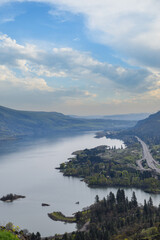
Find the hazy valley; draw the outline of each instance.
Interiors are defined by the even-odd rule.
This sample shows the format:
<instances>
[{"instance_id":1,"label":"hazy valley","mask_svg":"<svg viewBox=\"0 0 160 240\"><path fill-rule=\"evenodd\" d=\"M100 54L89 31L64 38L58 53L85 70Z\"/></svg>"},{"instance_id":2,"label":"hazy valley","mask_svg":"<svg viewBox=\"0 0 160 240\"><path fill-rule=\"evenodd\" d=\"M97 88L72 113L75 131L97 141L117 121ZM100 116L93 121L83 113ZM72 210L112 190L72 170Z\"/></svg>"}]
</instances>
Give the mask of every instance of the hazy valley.
<instances>
[{"instance_id":1,"label":"hazy valley","mask_svg":"<svg viewBox=\"0 0 160 240\"><path fill-rule=\"evenodd\" d=\"M10 183L4 184L2 192L5 195L10 192L24 194L26 198L13 203L12 211L19 211L18 208L24 209L23 202L26 205L28 214L33 205L35 209L32 216L36 224L31 221L27 221L21 217L18 213L14 213L11 221L23 226L28 226L29 231L40 232L42 236L54 235L56 233L62 233L54 239L86 239L90 238L97 239L102 234L101 230L93 233L92 225L87 221L93 217L92 221L96 221L96 215L90 215L83 216L82 208L93 203L96 195L99 195L100 199L104 197L111 191L115 193L120 188L126 188L126 194L130 199L133 191L128 188L133 188L135 193L144 197L138 197L136 201L143 203L143 199L149 199L150 194L142 192L143 190L152 194L153 204L159 205L153 193L159 193L160 189L160 177L158 172L154 171L143 157L143 149L140 143L135 136L137 136L149 144L150 151L156 162L158 168L160 160L159 151L160 147L157 143L160 136L158 129L160 128L160 117L159 112L139 121L129 120L80 119L71 117L58 113L34 112L18 111L1 107L1 161L5 163L1 167L3 172L1 175L2 179L6 179L6 172L8 164L10 165L10 170L8 169L9 178L15 179ZM56 221L52 228L52 223L47 216L47 212L55 214L62 211L63 217L58 215L58 221L65 221L65 215L71 216L74 211L79 213L78 220L73 221L77 223L67 223L65 230L61 223ZM109 232L107 226L105 235L110 239L116 238L115 234L116 230L120 240L124 236L117 225L113 231L114 233ZM62 235L65 231L69 232L75 230L75 224L80 227L87 224L87 230L82 231L82 233L76 232L75 236L71 235ZM157 227L158 219L152 218L152 226L147 221L139 231L139 235L143 228ZM7 204L2 204L2 216L6 215L4 219L7 219L10 214ZM62 192L66 191L63 203L58 203L63 194L57 190L60 188L64 189ZM125 225L123 230L128 237L128 233L134 240L133 231L126 233L129 226ZM99 130L105 130L98 134L99 138L93 138L94 134L88 131L98 131ZM49 206L42 212L41 205L44 201ZM55 164L49 175L47 174L51 164ZM83 197L82 191L88 195L89 201ZM40 190L43 185L45 180L45 191ZM73 151L75 156L68 160ZM132 207L130 207L126 214L130 214ZM15 184L21 179L23 184ZM98 227L103 228L103 220ZM134 219L135 224L142 220ZM33 184L34 179L37 174L37 181ZM155 233L159 236L158 227ZM41 221L36 219L41 215ZM81 195L77 194L81 188ZM25 237L30 240L31 235ZM30 175L30 181L28 178L28 172ZM116 200L113 204L119 204ZM68 212L67 206L71 206ZM155 207L154 214L158 210ZM24 167L26 174L22 171ZM71 134L66 134L68 130ZM53 168L59 168L61 172L58 170ZM36 235L31 237L36 239ZM23 187L26 183L27 188ZM58 179L59 185L56 184ZM54 197L56 192L57 198ZM36 199L37 203L32 200ZM23 213L25 218L26 212ZM32 166L36 166L35 170ZM84 181L82 183L79 178ZM87 190L91 188L91 192ZM50 192L53 187L54 190ZM135 211L142 211L138 209Z\"/></svg>"}]
</instances>

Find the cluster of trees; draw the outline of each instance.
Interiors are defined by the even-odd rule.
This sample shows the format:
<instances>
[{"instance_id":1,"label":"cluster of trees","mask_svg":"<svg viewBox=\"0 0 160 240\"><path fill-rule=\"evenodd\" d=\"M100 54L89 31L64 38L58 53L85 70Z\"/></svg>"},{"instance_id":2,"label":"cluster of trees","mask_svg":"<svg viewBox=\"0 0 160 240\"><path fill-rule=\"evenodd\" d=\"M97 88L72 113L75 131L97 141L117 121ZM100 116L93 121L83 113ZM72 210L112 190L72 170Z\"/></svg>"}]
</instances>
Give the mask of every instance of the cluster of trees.
<instances>
[{"instance_id":1,"label":"cluster of trees","mask_svg":"<svg viewBox=\"0 0 160 240\"><path fill-rule=\"evenodd\" d=\"M150 146L151 152L151 153L154 159L160 163L160 144L154 145L153 144Z\"/></svg>"},{"instance_id":2,"label":"cluster of trees","mask_svg":"<svg viewBox=\"0 0 160 240\"><path fill-rule=\"evenodd\" d=\"M134 142L131 138L130 143L128 139L128 147L124 149L116 149L114 148L110 149L104 146L99 147L91 149L86 149L82 151L77 152L77 156L69 161L70 162L62 163L60 166L61 171L63 172L65 176L69 176L82 177L86 183L90 186L107 186L130 187L135 187L140 188L148 192L159 192L160 184L159 177L154 175L152 172L148 171L142 172L138 170L136 164L136 160L141 159L141 149L139 143Z\"/></svg>"},{"instance_id":3,"label":"cluster of trees","mask_svg":"<svg viewBox=\"0 0 160 240\"><path fill-rule=\"evenodd\" d=\"M27 235L27 240L41 240L42 239L40 233L38 232L35 234L33 233L28 236Z\"/></svg>"},{"instance_id":4,"label":"cluster of trees","mask_svg":"<svg viewBox=\"0 0 160 240\"><path fill-rule=\"evenodd\" d=\"M88 216L90 220L87 232L74 232L71 234L66 234L61 237L61 239L66 240L117 240L128 239L132 240L145 239L160 239L160 205L158 208L153 206L152 198L150 198L148 202L144 201L144 206L138 206L137 200L136 196L134 192L130 201L126 196L124 190L120 189L117 192L116 197L112 192L105 198L100 202L97 195L95 204L90 207L90 211ZM150 231L150 238L147 238L147 235ZM55 240L59 239L57 236ZM154 238L151 238L153 234Z\"/></svg>"},{"instance_id":5,"label":"cluster of trees","mask_svg":"<svg viewBox=\"0 0 160 240\"><path fill-rule=\"evenodd\" d=\"M151 172L141 172L137 170L131 172L126 170L120 171L113 170L108 177L108 178L103 174L95 174L87 179L89 186L105 186L132 187L140 188L148 192L158 193L160 188L160 182L158 178L153 177Z\"/></svg>"}]
</instances>

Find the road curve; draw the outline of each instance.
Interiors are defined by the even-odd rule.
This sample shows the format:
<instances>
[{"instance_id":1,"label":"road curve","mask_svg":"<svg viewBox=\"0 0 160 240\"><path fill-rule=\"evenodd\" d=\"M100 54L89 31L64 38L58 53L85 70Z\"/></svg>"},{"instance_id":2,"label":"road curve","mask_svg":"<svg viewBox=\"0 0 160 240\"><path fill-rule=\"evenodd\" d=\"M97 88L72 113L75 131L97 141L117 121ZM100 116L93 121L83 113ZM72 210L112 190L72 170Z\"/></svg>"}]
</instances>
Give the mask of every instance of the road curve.
<instances>
[{"instance_id":1,"label":"road curve","mask_svg":"<svg viewBox=\"0 0 160 240\"><path fill-rule=\"evenodd\" d=\"M143 158L141 159L136 161L137 164L140 170L145 171L147 170L142 166L142 162L144 159Z\"/></svg>"},{"instance_id":2,"label":"road curve","mask_svg":"<svg viewBox=\"0 0 160 240\"><path fill-rule=\"evenodd\" d=\"M155 158L154 160L145 142L140 139L140 138L136 136L137 140L141 143L143 151L143 159L146 159L147 163L149 168L157 172L158 173L160 173L160 164L157 163L157 161L155 161Z\"/></svg>"}]
</instances>

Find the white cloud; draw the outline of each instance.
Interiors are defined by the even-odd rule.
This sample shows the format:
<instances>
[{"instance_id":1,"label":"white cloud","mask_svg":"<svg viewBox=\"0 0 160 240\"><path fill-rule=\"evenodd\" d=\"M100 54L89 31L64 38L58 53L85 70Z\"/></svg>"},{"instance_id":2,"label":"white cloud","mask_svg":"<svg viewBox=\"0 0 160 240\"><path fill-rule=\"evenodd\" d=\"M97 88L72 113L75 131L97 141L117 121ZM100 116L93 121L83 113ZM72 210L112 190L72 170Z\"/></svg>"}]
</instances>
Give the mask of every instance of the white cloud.
<instances>
[{"instance_id":1,"label":"white cloud","mask_svg":"<svg viewBox=\"0 0 160 240\"><path fill-rule=\"evenodd\" d=\"M11 22L15 21L14 17L7 17L9 18L4 18L0 21L3 23Z\"/></svg>"},{"instance_id":2,"label":"white cloud","mask_svg":"<svg viewBox=\"0 0 160 240\"><path fill-rule=\"evenodd\" d=\"M2 82L6 82L8 86L8 83L12 84L13 86L17 86L31 90L35 90L36 89L42 91L47 91L52 92L54 91L53 88L49 87L44 79L40 78L33 77L31 78L26 77L22 78L23 77L18 78L14 72L10 70L5 66L4 65L0 65L0 83Z\"/></svg>"},{"instance_id":3,"label":"white cloud","mask_svg":"<svg viewBox=\"0 0 160 240\"><path fill-rule=\"evenodd\" d=\"M38 48L37 46L28 44L24 45L18 44L16 40L12 39L6 35L1 34L0 37L0 64L8 67L13 70L17 69L21 71L21 75L31 74L35 77L45 77L52 78L52 82L56 78L63 78L78 79L84 87L94 82L94 84L101 84L101 87L110 84L115 84L123 88L128 89L141 91L141 90L145 91L144 86L146 83L149 85L147 78L153 74L147 70L143 69L129 69L118 66L114 66L105 62L101 62L91 57L89 53L85 52L81 52L70 48L53 48L53 50L49 52Z\"/></svg>"},{"instance_id":4,"label":"white cloud","mask_svg":"<svg viewBox=\"0 0 160 240\"><path fill-rule=\"evenodd\" d=\"M0 37L0 93L0 100L4 98L4 90L9 88L10 98L18 96L15 89L16 88L21 90L21 98L23 93L30 102L37 98L37 101L41 104L42 100L49 106L56 102L57 106L61 106L61 111L65 112L65 106L78 106L85 107L85 105L92 108L94 106L98 109L101 104L102 107L106 101L105 107L108 103L115 105L113 106L131 104L139 104L134 99L138 99L143 102L147 100L139 95L146 96L150 100L159 94L158 88L159 89L160 76L156 71L152 73L151 71L143 69L131 69L118 66L114 66L106 62L101 62L94 58L87 52L82 52L69 48L55 48L50 51L47 51L34 45L23 44L18 44L16 40L12 39L6 35L1 34ZM33 93L33 98L29 95L29 91ZM35 90L39 91L36 96Z\"/></svg>"},{"instance_id":5,"label":"white cloud","mask_svg":"<svg viewBox=\"0 0 160 240\"><path fill-rule=\"evenodd\" d=\"M123 53L128 61L132 61L132 64L141 64L141 66L153 67L154 65L160 69L160 15L159 17L160 1L158 0L114 0L80 0L32 0L35 2L40 2L52 5L57 6L57 10L52 10L52 9L48 12L60 17L65 14L65 10L74 14L82 14L86 21L86 27L90 30L89 34L91 38L104 44L109 45ZM15 0L1 0L0 5L8 2L12 2ZM28 2L31 0L20 0L20 2Z\"/></svg>"},{"instance_id":6,"label":"white cloud","mask_svg":"<svg viewBox=\"0 0 160 240\"><path fill-rule=\"evenodd\" d=\"M90 93L89 91L86 91L84 92L85 96L91 97L90 96L94 98L98 95L94 93Z\"/></svg>"},{"instance_id":7,"label":"white cloud","mask_svg":"<svg viewBox=\"0 0 160 240\"><path fill-rule=\"evenodd\" d=\"M121 52L126 56L126 59L132 60L132 63L139 64L143 66L151 66L155 65L160 69L160 17L159 13L160 5L160 0L111 0L80 0L35 0L35 2L43 2L55 5L58 7L58 13L66 11L71 12L75 14L81 14L85 17L86 21L86 27L90 30L89 35L94 39L104 44L109 45Z\"/></svg>"}]
</instances>

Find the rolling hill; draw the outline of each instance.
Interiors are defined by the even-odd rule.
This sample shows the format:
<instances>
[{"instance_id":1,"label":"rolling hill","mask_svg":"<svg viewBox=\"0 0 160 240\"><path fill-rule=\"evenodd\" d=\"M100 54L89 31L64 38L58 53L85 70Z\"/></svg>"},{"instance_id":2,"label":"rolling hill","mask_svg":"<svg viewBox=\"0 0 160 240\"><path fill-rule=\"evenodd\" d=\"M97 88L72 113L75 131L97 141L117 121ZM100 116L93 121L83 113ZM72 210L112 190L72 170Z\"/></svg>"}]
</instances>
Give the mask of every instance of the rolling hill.
<instances>
[{"instance_id":1,"label":"rolling hill","mask_svg":"<svg viewBox=\"0 0 160 240\"><path fill-rule=\"evenodd\" d=\"M30 136L34 136L39 137L52 135L58 132L62 132L73 131L75 132L86 131L111 130L124 129L128 127L133 127L137 121L127 121L115 120L93 119L79 119L68 116L61 113L53 112L44 112L24 111L16 110L0 106L0 139L16 138L21 137Z\"/></svg>"}]
</instances>

